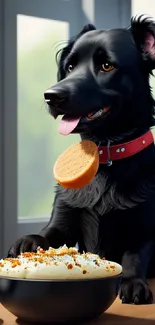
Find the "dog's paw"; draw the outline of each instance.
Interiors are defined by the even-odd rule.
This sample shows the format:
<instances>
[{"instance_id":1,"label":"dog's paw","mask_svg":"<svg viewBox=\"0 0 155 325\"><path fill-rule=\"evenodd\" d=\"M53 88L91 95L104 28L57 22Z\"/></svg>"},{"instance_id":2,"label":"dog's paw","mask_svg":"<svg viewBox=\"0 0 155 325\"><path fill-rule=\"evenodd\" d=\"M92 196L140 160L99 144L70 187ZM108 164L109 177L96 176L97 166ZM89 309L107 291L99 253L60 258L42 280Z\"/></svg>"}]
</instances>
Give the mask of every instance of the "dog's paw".
<instances>
[{"instance_id":1,"label":"dog's paw","mask_svg":"<svg viewBox=\"0 0 155 325\"><path fill-rule=\"evenodd\" d=\"M129 279L127 280L123 279L122 282L120 289L120 298L122 301L122 303L143 304L151 304L153 301L153 297L152 293L149 288L147 284L144 280L137 278L135 279Z\"/></svg>"},{"instance_id":2,"label":"dog's paw","mask_svg":"<svg viewBox=\"0 0 155 325\"><path fill-rule=\"evenodd\" d=\"M39 246L44 249L48 249L49 248L49 244L47 240L41 236L39 235L28 235L30 236L25 236L16 241L13 246L9 249L8 256L9 257L17 257L20 253L29 252L35 252Z\"/></svg>"}]
</instances>

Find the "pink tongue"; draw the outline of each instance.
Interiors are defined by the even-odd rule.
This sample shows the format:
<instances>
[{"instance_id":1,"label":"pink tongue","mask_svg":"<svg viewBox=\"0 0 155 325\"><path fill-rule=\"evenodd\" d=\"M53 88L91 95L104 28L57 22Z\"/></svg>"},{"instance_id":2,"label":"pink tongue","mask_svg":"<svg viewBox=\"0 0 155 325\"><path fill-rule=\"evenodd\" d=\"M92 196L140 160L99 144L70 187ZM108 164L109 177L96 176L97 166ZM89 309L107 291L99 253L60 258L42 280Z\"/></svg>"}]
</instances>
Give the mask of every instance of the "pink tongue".
<instances>
[{"instance_id":1,"label":"pink tongue","mask_svg":"<svg viewBox=\"0 0 155 325\"><path fill-rule=\"evenodd\" d=\"M69 134L75 129L79 122L81 118L82 117L78 118L75 119L64 116L63 116L62 120L60 122L59 127L58 129L60 134L67 135Z\"/></svg>"}]
</instances>

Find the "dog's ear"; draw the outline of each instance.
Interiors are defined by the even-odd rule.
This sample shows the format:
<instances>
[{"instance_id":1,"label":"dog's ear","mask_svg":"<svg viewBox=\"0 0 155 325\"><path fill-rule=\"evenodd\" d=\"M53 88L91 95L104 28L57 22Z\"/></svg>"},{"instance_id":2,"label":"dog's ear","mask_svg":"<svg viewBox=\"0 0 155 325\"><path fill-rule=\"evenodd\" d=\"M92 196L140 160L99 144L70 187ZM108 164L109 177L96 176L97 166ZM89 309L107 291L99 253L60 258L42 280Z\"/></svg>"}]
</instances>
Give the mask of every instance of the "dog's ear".
<instances>
[{"instance_id":1,"label":"dog's ear","mask_svg":"<svg viewBox=\"0 0 155 325\"><path fill-rule=\"evenodd\" d=\"M144 59L148 64L148 66L152 71L155 67L155 22L150 18L145 18L142 14L141 16L132 18L131 21L131 25L130 30L133 36L135 42L138 49L142 54Z\"/></svg>"},{"instance_id":2,"label":"dog's ear","mask_svg":"<svg viewBox=\"0 0 155 325\"><path fill-rule=\"evenodd\" d=\"M57 79L59 81L65 78L65 72L63 66L63 62L67 56L70 52L73 46L77 39L81 37L84 34L90 31L95 30L96 30L95 26L92 25L92 24L89 24L85 25L79 34L75 37L70 40L67 46L57 53L61 52L61 54L59 58L58 64L58 68Z\"/></svg>"}]
</instances>

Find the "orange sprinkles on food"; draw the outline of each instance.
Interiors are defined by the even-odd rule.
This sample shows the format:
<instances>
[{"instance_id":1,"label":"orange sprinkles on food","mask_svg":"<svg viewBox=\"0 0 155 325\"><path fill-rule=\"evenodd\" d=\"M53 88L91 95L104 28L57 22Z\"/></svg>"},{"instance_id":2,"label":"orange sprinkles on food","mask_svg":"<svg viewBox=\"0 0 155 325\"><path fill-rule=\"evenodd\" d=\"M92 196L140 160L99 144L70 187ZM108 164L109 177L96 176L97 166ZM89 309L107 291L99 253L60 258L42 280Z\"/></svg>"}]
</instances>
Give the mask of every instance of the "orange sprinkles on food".
<instances>
[{"instance_id":1,"label":"orange sprinkles on food","mask_svg":"<svg viewBox=\"0 0 155 325\"><path fill-rule=\"evenodd\" d=\"M73 265L71 263L67 265L68 270L69 269L73 269Z\"/></svg>"},{"instance_id":2,"label":"orange sprinkles on food","mask_svg":"<svg viewBox=\"0 0 155 325\"><path fill-rule=\"evenodd\" d=\"M83 274L86 274L88 272L85 270L83 270Z\"/></svg>"},{"instance_id":3,"label":"orange sprinkles on food","mask_svg":"<svg viewBox=\"0 0 155 325\"><path fill-rule=\"evenodd\" d=\"M24 252L26 253L22 253L21 256L29 258L32 257L33 257L37 254L34 252Z\"/></svg>"},{"instance_id":4,"label":"orange sprinkles on food","mask_svg":"<svg viewBox=\"0 0 155 325\"><path fill-rule=\"evenodd\" d=\"M121 274L121 268L119 268L115 262L111 262L107 261L104 257L100 259L99 255L88 252L88 253L83 252L82 254L74 247L69 248L65 245L57 249L50 247L47 251L39 247L36 252L28 252L22 253L16 258L6 258L0 260L0 275L6 276L26 278L51 279L55 278L62 279L79 278L104 277L108 277L111 275L115 276L120 270Z\"/></svg>"},{"instance_id":5,"label":"orange sprinkles on food","mask_svg":"<svg viewBox=\"0 0 155 325\"><path fill-rule=\"evenodd\" d=\"M65 247L61 247L63 248L56 249L49 247L49 250L45 251L39 248L37 251L37 254L44 254L44 256L51 256L49 257L56 256L62 256L67 254L68 255L73 255L78 254L77 249L73 247L69 248L67 246Z\"/></svg>"},{"instance_id":6,"label":"orange sprinkles on food","mask_svg":"<svg viewBox=\"0 0 155 325\"><path fill-rule=\"evenodd\" d=\"M15 260L11 262L12 264L12 268L14 268L22 264L21 263L19 260Z\"/></svg>"},{"instance_id":7,"label":"orange sprinkles on food","mask_svg":"<svg viewBox=\"0 0 155 325\"><path fill-rule=\"evenodd\" d=\"M76 262L75 264L76 266L81 267L81 264Z\"/></svg>"},{"instance_id":8,"label":"orange sprinkles on food","mask_svg":"<svg viewBox=\"0 0 155 325\"><path fill-rule=\"evenodd\" d=\"M108 266L106 266L106 270L109 271L110 271L110 267Z\"/></svg>"},{"instance_id":9,"label":"orange sprinkles on food","mask_svg":"<svg viewBox=\"0 0 155 325\"><path fill-rule=\"evenodd\" d=\"M43 254L45 254L46 251L42 249L40 249L40 253Z\"/></svg>"}]
</instances>

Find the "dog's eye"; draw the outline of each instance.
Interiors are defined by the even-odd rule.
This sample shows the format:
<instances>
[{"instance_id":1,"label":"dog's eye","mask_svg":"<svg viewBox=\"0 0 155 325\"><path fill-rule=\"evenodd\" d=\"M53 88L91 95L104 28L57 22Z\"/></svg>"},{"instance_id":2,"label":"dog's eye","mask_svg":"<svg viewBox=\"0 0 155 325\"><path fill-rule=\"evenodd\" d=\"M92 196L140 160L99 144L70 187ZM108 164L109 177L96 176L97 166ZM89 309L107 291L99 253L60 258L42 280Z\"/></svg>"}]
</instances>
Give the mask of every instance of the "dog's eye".
<instances>
[{"instance_id":1,"label":"dog's eye","mask_svg":"<svg viewBox=\"0 0 155 325\"><path fill-rule=\"evenodd\" d=\"M102 63L101 70L103 72L108 72L113 70L114 68L114 67L111 63L107 62L106 61L103 65Z\"/></svg>"},{"instance_id":2,"label":"dog's eye","mask_svg":"<svg viewBox=\"0 0 155 325\"><path fill-rule=\"evenodd\" d=\"M73 69L73 65L71 64L69 65L67 70L69 71L67 72L71 72Z\"/></svg>"}]
</instances>

